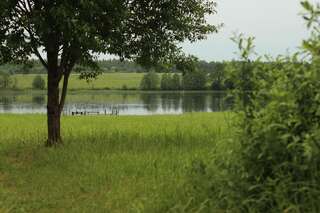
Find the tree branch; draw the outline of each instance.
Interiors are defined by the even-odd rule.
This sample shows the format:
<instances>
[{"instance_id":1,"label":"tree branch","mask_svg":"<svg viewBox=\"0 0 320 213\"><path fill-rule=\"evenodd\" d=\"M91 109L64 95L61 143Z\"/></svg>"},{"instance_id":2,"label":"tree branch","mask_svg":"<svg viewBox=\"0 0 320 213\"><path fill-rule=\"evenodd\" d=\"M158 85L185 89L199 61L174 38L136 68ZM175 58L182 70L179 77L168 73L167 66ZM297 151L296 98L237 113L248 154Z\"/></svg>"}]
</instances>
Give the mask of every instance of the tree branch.
<instances>
[{"instance_id":1,"label":"tree branch","mask_svg":"<svg viewBox=\"0 0 320 213\"><path fill-rule=\"evenodd\" d=\"M59 109L60 113L62 112L65 102L67 92L68 84L69 77L74 66L77 60L76 58L72 58L68 57L71 56L68 54L64 56L66 57L64 58L62 58L61 61L62 62L59 68L63 74L64 79L63 80L63 86L61 95L59 105ZM64 53L66 53L69 51L65 50Z\"/></svg>"},{"instance_id":2,"label":"tree branch","mask_svg":"<svg viewBox=\"0 0 320 213\"><path fill-rule=\"evenodd\" d=\"M43 66L48 70L48 64L47 63L43 58L36 47L31 48L33 49L34 53L38 58Z\"/></svg>"},{"instance_id":3,"label":"tree branch","mask_svg":"<svg viewBox=\"0 0 320 213\"><path fill-rule=\"evenodd\" d=\"M48 65L47 63L43 58L39 52L36 44L37 43L39 44L35 38L33 34L31 29L27 27L25 27L25 30L29 33L31 42L31 45L34 53L38 58L44 67L48 70Z\"/></svg>"},{"instance_id":4,"label":"tree branch","mask_svg":"<svg viewBox=\"0 0 320 213\"><path fill-rule=\"evenodd\" d=\"M59 105L59 109L60 115L62 111L64 106L67 92L68 84L70 73L70 72L68 73L66 73L62 76L64 76L63 82L63 86L61 95Z\"/></svg>"}]
</instances>

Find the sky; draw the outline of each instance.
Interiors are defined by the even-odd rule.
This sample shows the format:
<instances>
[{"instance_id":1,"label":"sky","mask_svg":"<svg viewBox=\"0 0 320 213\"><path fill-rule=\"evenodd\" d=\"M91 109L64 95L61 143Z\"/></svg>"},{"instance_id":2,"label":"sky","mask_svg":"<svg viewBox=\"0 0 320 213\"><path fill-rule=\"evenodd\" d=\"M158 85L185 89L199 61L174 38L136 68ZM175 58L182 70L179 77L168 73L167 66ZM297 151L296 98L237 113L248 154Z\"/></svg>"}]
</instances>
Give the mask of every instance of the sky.
<instances>
[{"instance_id":1,"label":"sky","mask_svg":"<svg viewBox=\"0 0 320 213\"><path fill-rule=\"evenodd\" d=\"M224 27L220 30L218 34L209 35L207 39L191 44L187 42L181 45L186 53L195 55L202 60L211 61L231 60L237 57L235 53L237 47L230 39L234 32L243 33L248 36L253 36L257 39L255 40L256 52L260 55L269 55L276 56L280 54L292 53L300 46L303 39L308 38L309 33L301 16L302 8L300 4L300 0L215 0L218 4L217 10L218 14L208 17L208 22L211 24L223 23ZM319 2L319 0L313 0L310 2Z\"/></svg>"}]
</instances>

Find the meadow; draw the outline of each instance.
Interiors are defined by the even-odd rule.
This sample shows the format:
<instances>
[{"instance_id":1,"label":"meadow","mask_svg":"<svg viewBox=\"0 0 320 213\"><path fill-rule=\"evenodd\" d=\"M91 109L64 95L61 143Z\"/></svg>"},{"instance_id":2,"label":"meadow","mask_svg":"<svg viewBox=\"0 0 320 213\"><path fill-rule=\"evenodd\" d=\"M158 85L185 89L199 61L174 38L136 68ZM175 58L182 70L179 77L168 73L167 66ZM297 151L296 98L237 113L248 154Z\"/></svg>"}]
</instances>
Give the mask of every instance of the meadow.
<instances>
[{"instance_id":1,"label":"meadow","mask_svg":"<svg viewBox=\"0 0 320 213\"><path fill-rule=\"evenodd\" d=\"M89 83L85 80L79 80L79 74L71 74L69 82L69 90L80 90L95 89L99 90L104 89L115 89L113 90L122 89L125 87L128 89L132 89L134 90L139 89L140 82L143 77L144 73L103 73L96 78L98 79L91 80ZM32 84L33 80L37 74L17 74L12 77L16 84L16 89L24 90L27 89L32 89ZM46 74L41 75L46 81Z\"/></svg>"},{"instance_id":2,"label":"meadow","mask_svg":"<svg viewBox=\"0 0 320 213\"><path fill-rule=\"evenodd\" d=\"M62 120L62 126L64 141L64 146L50 149L44 147L46 136L46 119L44 115L0 115L0 212L165 212L172 211L179 204L188 172L192 163L197 160L209 162L218 143L228 138L229 123L232 119L231 113L193 113L177 116L133 116L107 117L101 116L77 117L65 116Z\"/></svg>"}]
</instances>

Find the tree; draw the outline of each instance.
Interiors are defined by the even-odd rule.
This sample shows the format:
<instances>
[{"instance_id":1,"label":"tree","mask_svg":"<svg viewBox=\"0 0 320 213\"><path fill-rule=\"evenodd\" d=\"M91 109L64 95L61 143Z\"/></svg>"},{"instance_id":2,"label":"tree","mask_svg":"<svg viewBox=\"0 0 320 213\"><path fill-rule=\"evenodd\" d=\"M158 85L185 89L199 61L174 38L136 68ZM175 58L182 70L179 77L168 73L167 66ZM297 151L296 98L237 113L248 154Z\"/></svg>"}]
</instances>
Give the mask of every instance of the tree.
<instances>
[{"instance_id":1,"label":"tree","mask_svg":"<svg viewBox=\"0 0 320 213\"><path fill-rule=\"evenodd\" d=\"M149 67L158 62L168 60L180 50L177 44L186 40L193 41L205 38L206 34L217 31L216 27L207 23L205 17L215 13L216 4L210 0L178 0L174 1L160 0L59 0L0 0L0 62L4 63L15 60L25 61L32 55L37 56L48 73L47 108L48 140L46 145L51 146L61 143L60 120L66 97L69 77L75 65L79 64L97 68L94 59L97 54L106 53L116 55L123 59L134 59L139 63ZM96 76L98 72L85 72L81 77L88 78ZM63 80L61 92L59 89L59 82Z\"/></svg>"},{"instance_id":2,"label":"tree","mask_svg":"<svg viewBox=\"0 0 320 213\"><path fill-rule=\"evenodd\" d=\"M210 72L209 77L211 81L212 79L211 89L214 90L218 91L226 89L224 84L225 78L225 64L220 62L213 62L209 64L211 65L212 64L213 66L213 70Z\"/></svg>"},{"instance_id":3,"label":"tree","mask_svg":"<svg viewBox=\"0 0 320 213\"><path fill-rule=\"evenodd\" d=\"M32 86L34 89L38 89L42 90L45 89L45 80L39 75L38 75L33 79Z\"/></svg>"},{"instance_id":4,"label":"tree","mask_svg":"<svg viewBox=\"0 0 320 213\"><path fill-rule=\"evenodd\" d=\"M11 78L9 73L5 72L1 72L0 70L0 88L6 89L10 87L11 86L13 82Z\"/></svg>"},{"instance_id":5,"label":"tree","mask_svg":"<svg viewBox=\"0 0 320 213\"><path fill-rule=\"evenodd\" d=\"M186 90L202 90L206 89L206 84L207 80L206 73L202 71L197 70L195 71L186 73L183 77L182 80L183 88Z\"/></svg>"},{"instance_id":6,"label":"tree","mask_svg":"<svg viewBox=\"0 0 320 213\"><path fill-rule=\"evenodd\" d=\"M159 77L157 73L153 71L151 71L144 75L143 79L141 80L140 87L143 90L154 90L158 89L159 81Z\"/></svg>"},{"instance_id":7,"label":"tree","mask_svg":"<svg viewBox=\"0 0 320 213\"><path fill-rule=\"evenodd\" d=\"M162 75L161 82L160 86L162 90L179 90L181 87L180 78L179 74L176 73L173 75L166 73Z\"/></svg>"},{"instance_id":8,"label":"tree","mask_svg":"<svg viewBox=\"0 0 320 213\"><path fill-rule=\"evenodd\" d=\"M176 69L181 72L182 72L183 76L187 74L188 73L193 72L199 69L199 63L198 58L192 55L187 56L182 54L183 55L179 55L175 60L176 65Z\"/></svg>"},{"instance_id":9,"label":"tree","mask_svg":"<svg viewBox=\"0 0 320 213\"><path fill-rule=\"evenodd\" d=\"M163 74L161 79L160 88L163 90L169 90L171 77L168 73L164 73L166 74Z\"/></svg>"},{"instance_id":10,"label":"tree","mask_svg":"<svg viewBox=\"0 0 320 213\"><path fill-rule=\"evenodd\" d=\"M180 75L176 73L172 76L171 85L172 85L171 88L173 90L180 90L181 88L181 84Z\"/></svg>"}]
</instances>

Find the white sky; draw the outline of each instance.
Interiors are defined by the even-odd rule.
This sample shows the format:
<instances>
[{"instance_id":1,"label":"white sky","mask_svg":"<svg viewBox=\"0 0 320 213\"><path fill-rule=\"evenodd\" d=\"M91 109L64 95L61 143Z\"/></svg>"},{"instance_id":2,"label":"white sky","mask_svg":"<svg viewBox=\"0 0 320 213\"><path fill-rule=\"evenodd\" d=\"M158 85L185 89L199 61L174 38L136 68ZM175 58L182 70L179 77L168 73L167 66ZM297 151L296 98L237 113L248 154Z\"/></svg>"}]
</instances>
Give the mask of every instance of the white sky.
<instances>
[{"instance_id":1,"label":"white sky","mask_svg":"<svg viewBox=\"0 0 320 213\"><path fill-rule=\"evenodd\" d=\"M256 37L255 43L257 52L262 55L267 54L275 56L289 52L294 52L300 46L302 39L309 37L303 20L299 13L303 12L300 4L300 0L216 0L218 4L218 14L208 18L210 24L221 23L225 24L218 34L210 35L207 40L191 44L187 43L181 45L185 52L196 56L203 60L212 61L229 60L236 57L235 53L236 47L230 39L233 32L239 32ZM313 0L310 2L319 2L319 0Z\"/></svg>"}]
</instances>

